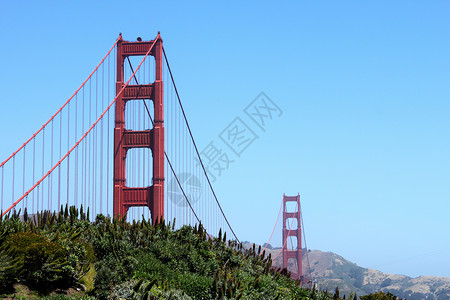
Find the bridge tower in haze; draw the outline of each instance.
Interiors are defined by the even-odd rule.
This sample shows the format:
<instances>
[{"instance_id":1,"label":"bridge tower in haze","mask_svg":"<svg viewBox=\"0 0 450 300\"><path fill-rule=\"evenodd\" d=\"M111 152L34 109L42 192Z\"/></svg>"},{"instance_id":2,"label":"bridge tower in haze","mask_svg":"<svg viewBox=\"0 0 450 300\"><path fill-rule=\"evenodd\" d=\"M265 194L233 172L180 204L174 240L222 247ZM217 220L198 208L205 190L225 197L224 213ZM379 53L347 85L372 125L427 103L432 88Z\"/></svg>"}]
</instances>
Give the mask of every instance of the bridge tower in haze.
<instances>
[{"instance_id":1,"label":"bridge tower in haze","mask_svg":"<svg viewBox=\"0 0 450 300\"><path fill-rule=\"evenodd\" d=\"M144 206L150 209L153 224L160 218L164 218L164 129L163 106L163 79L162 75L163 55L162 40L158 32L156 39L151 41L140 41L135 42L123 41L121 35L117 44L117 71L116 92L117 98L115 108L114 149L114 188L113 211L114 217L125 215L130 207L137 206ZM153 185L145 187L127 187L125 167L127 151L133 148L150 148L153 158ZM155 81L150 84L127 85L122 93L119 93L124 85L124 60L131 56L144 56L151 49L150 54L155 60ZM147 99L153 100L154 108L154 123L152 129L139 131L127 130L125 124L125 109L128 101L133 101Z\"/></svg>"},{"instance_id":2,"label":"bridge tower in haze","mask_svg":"<svg viewBox=\"0 0 450 300\"><path fill-rule=\"evenodd\" d=\"M302 256L301 233L301 215L300 198L299 194L296 196L289 196L283 195L283 227L282 231L283 241L283 268L287 268L289 258L296 259L297 261L298 270L297 271L298 279L302 279ZM289 236L297 237L297 249L287 249L287 240ZM286 205L287 202L296 202L296 211L288 212ZM297 222L297 228L291 228L291 220L288 220L295 218Z\"/></svg>"}]
</instances>

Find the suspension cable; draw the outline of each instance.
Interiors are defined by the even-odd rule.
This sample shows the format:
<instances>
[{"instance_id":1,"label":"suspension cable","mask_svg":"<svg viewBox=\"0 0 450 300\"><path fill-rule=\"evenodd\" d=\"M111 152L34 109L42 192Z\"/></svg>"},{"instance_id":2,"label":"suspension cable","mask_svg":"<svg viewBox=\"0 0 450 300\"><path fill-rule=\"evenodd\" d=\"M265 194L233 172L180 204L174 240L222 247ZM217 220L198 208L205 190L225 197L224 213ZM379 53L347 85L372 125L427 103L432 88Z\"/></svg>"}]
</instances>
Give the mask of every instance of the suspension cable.
<instances>
[{"instance_id":1,"label":"suspension cable","mask_svg":"<svg viewBox=\"0 0 450 300\"><path fill-rule=\"evenodd\" d=\"M271 234L268 241L267 242L260 254L261 255L267 247L268 246L271 239L275 231L277 223L278 223L279 217L280 216L283 204L283 203L282 201L280 207L277 218L275 223Z\"/></svg>"},{"instance_id":2,"label":"suspension cable","mask_svg":"<svg viewBox=\"0 0 450 300\"><path fill-rule=\"evenodd\" d=\"M211 183L205 168L196 144L188 122L185 113L184 109L182 105L181 101L173 76L165 51L163 46L162 49L164 56L168 69L177 97L182 113L192 141L197 155L205 175L210 188L217 204L227 224L237 241L240 243L240 241L235 233L228 220L219 202Z\"/></svg>"}]
</instances>

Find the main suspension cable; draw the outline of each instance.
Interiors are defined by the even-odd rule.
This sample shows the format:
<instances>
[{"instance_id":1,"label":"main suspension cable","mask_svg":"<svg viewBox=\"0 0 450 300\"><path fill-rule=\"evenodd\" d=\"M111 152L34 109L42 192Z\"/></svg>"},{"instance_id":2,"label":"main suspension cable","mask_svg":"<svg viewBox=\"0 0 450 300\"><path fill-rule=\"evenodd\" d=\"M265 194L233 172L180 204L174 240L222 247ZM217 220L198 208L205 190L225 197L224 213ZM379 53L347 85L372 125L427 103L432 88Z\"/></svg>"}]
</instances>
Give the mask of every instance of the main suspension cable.
<instances>
[{"instance_id":1,"label":"main suspension cable","mask_svg":"<svg viewBox=\"0 0 450 300\"><path fill-rule=\"evenodd\" d=\"M268 241L267 242L264 247L260 254L263 253L269 244L274 233L276 228L277 222L278 224L279 216L280 216L283 205L283 202L281 202L280 208L278 213L277 218L275 223L271 234Z\"/></svg>"},{"instance_id":2,"label":"main suspension cable","mask_svg":"<svg viewBox=\"0 0 450 300\"><path fill-rule=\"evenodd\" d=\"M164 56L168 69L171 79L172 83L174 87L181 110L187 127L196 152L208 183L217 204L227 224L234 236L236 240L240 243L240 241L235 233L228 220L219 202L211 183L202 160L196 144L191 130L185 114L184 108L183 108L179 94L175 83L167 57L165 51L164 46L162 49Z\"/></svg>"}]
</instances>

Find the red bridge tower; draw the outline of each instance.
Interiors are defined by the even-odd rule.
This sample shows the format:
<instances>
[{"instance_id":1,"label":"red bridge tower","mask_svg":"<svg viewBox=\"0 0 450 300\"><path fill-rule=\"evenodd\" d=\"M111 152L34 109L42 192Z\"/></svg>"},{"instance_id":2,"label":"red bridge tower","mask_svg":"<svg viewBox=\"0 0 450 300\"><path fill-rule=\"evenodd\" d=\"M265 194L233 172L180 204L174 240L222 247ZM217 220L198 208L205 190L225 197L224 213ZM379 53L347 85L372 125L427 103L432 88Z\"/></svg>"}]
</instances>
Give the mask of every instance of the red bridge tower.
<instances>
[{"instance_id":1,"label":"red bridge tower","mask_svg":"<svg viewBox=\"0 0 450 300\"><path fill-rule=\"evenodd\" d=\"M115 108L114 151L114 190L113 211L114 217L125 215L130 207L137 206L145 206L150 209L153 225L160 217L164 218L164 129L163 111L162 42L159 32L155 40L133 42L123 41L121 35L117 44L117 73L116 92L117 97ZM146 187L126 187L125 164L127 151L132 148L151 148L153 159L153 185ZM124 59L130 56L144 56L153 45L150 55L154 56L156 73L154 83L145 85L128 85L121 94L118 93L124 85ZM151 130L135 131L125 129L125 109L127 101L137 100L148 99L153 100L154 108L154 126Z\"/></svg>"},{"instance_id":2,"label":"red bridge tower","mask_svg":"<svg viewBox=\"0 0 450 300\"><path fill-rule=\"evenodd\" d=\"M300 199L300 195L294 196L287 196L283 195L283 253L283 268L287 268L289 257L297 260L298 271L297 271L298 279L302 279L302 256L301 233L301 222ZM287 250L287 239L289 236L293 236L297 238L297 250ZM286 211L286 202L296 202L297 211L291 212ZM297 228L291 228L291 222L287 227L287 220L293 218L297 218Z\"/></svg>"}]
</instances>

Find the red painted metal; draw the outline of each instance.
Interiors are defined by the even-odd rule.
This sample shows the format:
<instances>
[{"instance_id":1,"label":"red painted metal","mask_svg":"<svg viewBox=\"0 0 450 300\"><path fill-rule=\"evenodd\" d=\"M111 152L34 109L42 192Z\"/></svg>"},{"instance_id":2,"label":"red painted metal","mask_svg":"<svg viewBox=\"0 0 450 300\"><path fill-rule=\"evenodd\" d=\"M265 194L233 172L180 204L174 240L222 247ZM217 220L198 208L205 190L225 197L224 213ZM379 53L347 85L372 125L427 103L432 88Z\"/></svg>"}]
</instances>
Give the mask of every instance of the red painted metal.
<instances>
[{"instance_id":1,"label":"red painted metal","mask_svg":"<svg viewBox=\"0 0 450 300\"><path fill-rule=\"evenodd\" d=\"M164 216L164 123L163 112L162 41L159 33L155 40L133 42L123 41L120 36L117 46L117 74L116 91L118 95L115 108L114 153L114 192L113 211L114 217L124 216L131 206L147 206L150 210L153 223ZM132 188L126 186L125 166L127 151L132 148L150 148L153 156L153 186ZM154 83L145 85L130 85L125 88L123 93L119 94L124 85L124 60L130 56L142 56L149 52L155 59L156 74ZM153 100L154 108L154 126L152 130L134 131L125 129L125 109L127 101L139 100L137 99L148 99Z\"/></svg>"},{"instance_id":2,"label":"red painted metal","mask_svg":"<svg viewBox=\"0 0 450 300\"><path fill-rule=\"evenodd\" d=\"M301 220L300 199L300 195L294 196L287 196L283 195L283 227L282 231L283 237L283 250L282 248L283 256L283 268L287 268L289 258L296 259L298 268L297 273L297 278L302 279L302 256L301 233ZM293 236L297 238L297 250L287 250L287 239L289 236ZM297 229L292 228L288 229L286 225L287 220L293 218L297 218ZM296 202L297 211L291 212L286 211L286 202Z\"/></svg>"}]
</instances>

